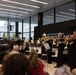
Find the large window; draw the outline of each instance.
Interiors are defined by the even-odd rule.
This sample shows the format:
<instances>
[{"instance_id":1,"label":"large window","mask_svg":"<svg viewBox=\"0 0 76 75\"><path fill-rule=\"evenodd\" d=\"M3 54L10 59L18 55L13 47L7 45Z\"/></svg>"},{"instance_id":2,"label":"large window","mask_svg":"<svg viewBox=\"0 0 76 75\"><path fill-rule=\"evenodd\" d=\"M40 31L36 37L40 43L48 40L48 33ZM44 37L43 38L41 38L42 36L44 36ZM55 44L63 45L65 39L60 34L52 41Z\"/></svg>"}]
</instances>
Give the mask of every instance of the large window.
<instances>
[{"instance_id":1,"label":"large window","mask_svg":"<svg viewBox=\"0 0 76 75\"><path fill-rule=\"evenodd\" d=\"M43 13L43 25L51 24L54 23L54 9L47 11Z\"/></svg>"},{"instance_id":2,"label":"large window","mask_svg":"<svg viewBox=\"0 0 76 75\"><path fill-rule=\"evenodd\" d=\"M31 36L33 39L34 35L34 27L38 26L38 15L31 17Z\"/></svg>"},{"instance_id":3,"label":"large window","mask_svg":"<svg viewBox=\"0 0 76 75\"><path fill-rule=\"evenodd\" d=\"M56 8L56 23L59 22L61 22L71 20L75 19L75 2L73 2L68 4L67 4Z\"/></svg>"},{"instance_id":4,"label":"large window","mask_svg":"<svg viewBox=\"0 0 76 75\"><path fill-rule=\"evenodd\" d=\"M0 32L7 32L7 23L8 25L7 21L8 20L0 20Z\"/></svg>"},{"instance_id":5,"label":"large window","mask_svg":"<svg viewBox=\"0 0 76 75\"><path fill-rule=\"evenodd\" d=\"M16 30L15 26L15 22L13 21L14 22L10 21L9 26L10 24L10 32L15 32L16 31L15 28Z\"/></svg>"},{"instance_id":6,"label":"large window","mask_svg":"<svg viewBox=\"0 0 76 75\"><path fill-rule=\"evenodd\" d=\"M25 32L27 33L23 33L23 37L29 40L29 32Z\"/></svg>"},{"instance_id":7,"label":"large window","mask_svg":"<svg viewBox=\"0 0 76 75\"><path fill-rule=\"evenodd\" d=\"M23 28L23 32L29 32L29 18L25 20L24 21Z\"/></svg>"},{"instance_id":8,"label":"large window","mask_svg":"<svg viewBox=\"0 0 76 75\"><path fill-rule=\"evenodd\" d=\"M22 40L22 24L22 20L10 19L9 20L9 37L12 38L16 38L16 32L15 34L16 30L16 22L18 22L18 32L20 32L21 34L18 34L18 35Z\"/></svg>"},{"instance_id":9,"label":"large window","mask_svg":"<svg viewBox=\"0 0 76 75\"><path fill-rule=\"evenodd\" d=\"M28 18L24 20L23 27L23 37L29 40L29 26L30 28L29 23L29 18Z\"/></svg>"},{"instance_id":10,"label":"large window","mask_svg":"<svg viewBox=\"0 0 76 75\"><path fill-rule=\"evenodd\" d=\"M14 38L15 40L16 36L14 32L10 32L9 34L9 36L10 34L9 39Z\"/></svg>"},{"instance_id":11,"label":"large window","mask_svg":"<svg viewBox=\"0 0 76 75\"><path fill-rule=\"evenodd\" d=\"M6 36L5 37L7 38L8 37L7 34L7 28L8 24L7 19L4 19L0 18L0 37Z\"/></svg>"},{"instance_id":12,"label":"large window","mask_svg":"<svg viewBox=\"0 0 76 75\"><path fill-rule=\"evenodd\" d=\"M9 39L14 38L14 40L16 36L15 35L16 28L15 27L15 21L11 21L10 19L9 24L9 29L10 27L9 32Z\"/></svg>"}]
</instances>

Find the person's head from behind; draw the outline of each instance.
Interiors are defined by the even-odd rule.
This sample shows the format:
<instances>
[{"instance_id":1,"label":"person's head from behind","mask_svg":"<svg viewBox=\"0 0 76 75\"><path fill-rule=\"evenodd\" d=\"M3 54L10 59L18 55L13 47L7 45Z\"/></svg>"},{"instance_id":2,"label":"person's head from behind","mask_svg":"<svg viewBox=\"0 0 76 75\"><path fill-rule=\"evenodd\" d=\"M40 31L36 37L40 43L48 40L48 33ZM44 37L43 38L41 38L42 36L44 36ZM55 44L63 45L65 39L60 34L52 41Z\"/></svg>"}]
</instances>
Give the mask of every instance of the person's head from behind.
<instances>
[{"instance_id":1,"label":"person's head from behind","mask_svg":"<svg viewBox=\"0 0 76 75\"><path fill-rule=\"evenodd\" d=\"M14 51L19 51L19 46L18 45L14 45L13 48Z\"/></svg>"},{"instance_id":2,"label":"person's head from behind","mask_svg":"<svg viewBox=\"0 0 76 75\"><path fill-rule=\"evenodd\" d=\"M59 68L55 71L54 75L66 75L66 74L63 68Z\"/></svg>"},{"instance_id":3,"label":"person's head from behind","mask_svg":"<svg viewBox=\"0 0 76 75\"><path fill-rule=\"evenodd\" d=\"M22 54L11 54L13 55L9 55L8 57L2 64L3 71L3 75L26 75L27 71L28 64L29 66L28 59Z\"/></svg>"},{"instance_id":4,"label":"person's head from behind","mask_svg":"<svg viewBox=\"0 0 76 75\"><path fill-rule=\"evenodd\" d=\"M62 67L58 68L55 72L54 74L57 75L72 75L71 71L69 66L65 64L66 65L62 65Z\"/></svg>"},{"instance_id":5,"label":"person's head from behind","mask_svg":"<svg viewBox=\"0 0 76 75\"><path fill-rule=\"evenodd\" d=\"M72 71L72 74L75 75L76 75L76 69L75 67Z\"/></svg>"},{"instance_id":6,"label":"person's head from behind","mask_svg":"<svg viewBox=\"0 0 76 75\"><path fill-rule=\"evenodd\" d=\"M37 51L35 50L31 50L30 57L29 56L30 64L31 66L35 68L37 68L39 64L38 63L38 58Z\"/></svg>"}]
</instances>

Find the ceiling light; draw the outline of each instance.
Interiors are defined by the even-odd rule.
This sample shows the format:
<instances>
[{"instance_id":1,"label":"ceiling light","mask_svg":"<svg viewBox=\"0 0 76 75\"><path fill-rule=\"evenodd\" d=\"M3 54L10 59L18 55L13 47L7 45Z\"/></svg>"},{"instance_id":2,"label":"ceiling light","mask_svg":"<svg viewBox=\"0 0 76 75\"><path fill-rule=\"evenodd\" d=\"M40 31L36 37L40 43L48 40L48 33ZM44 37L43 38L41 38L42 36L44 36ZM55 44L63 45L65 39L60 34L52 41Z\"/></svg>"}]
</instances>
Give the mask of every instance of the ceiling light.
<instances>
[{"instance_id":1,"label":"ceiling light","mask_svg":"<svg viewBox=\"0 0 76 75\"><path fill-rule=\"evenodd\" d=\"M32 5L21 3L15 1L5 0L1 0L3 1L16 4L27 6L36 8L40 8L40 7Z\"/></svg>"},{"instance_id":2,"label":"ceiling light","mask_svg":"<svg viewBox=\"0 0 76 75\"><path fill-rule=\"evenodd\" d=\"M75 16L74 14L64 12L60 12L60 13L68 15Z\"/></svg>"},{"instance_id":3,"label":"ceiling light","mask_svg":"<svg viewBox=\"0 0 76 75\"><path fill-rule=\"evenodd\" d=\"M18 7L12 6L1 4L0 5L1 6L3 6L13 8L24 10L31 11L32 11L34 10L22 8Z\"/></svg>"},{"instance_id":4,"label":"ceiling light","mask_svg":"<svg viewBox=\"0 0 76 75\"><path fill-rule=\"evenodd\" d=\"M22 14L12 13L8 12L0 11L0 13L8 14L15 15L24 16Z\"/></svg>"},{"instance_id":5,"label":"ceiling light","mask_svg":"<svg viewBox=\"0 0 76 75\"><path fill-rule=\"evenodd\" d=\"M0 12L0 16L6 16L10 17L8 16L13 17L21 17L19 16L11 15L5 14L1 14Z\"/></svg>"},{"instance_id":6,"label":"ceiling light","mask_svg":"<svg viewBox=\"0 0 76 75\"><path fill-rule=\"evenodd\" d=\"M48 3L36 0L29 0L31 1L39 3L48 5Z\"/></svg>"},{"instance_id":7,"label":"ceiling light","mask_svg":"<svg viewBox=\"0 0 76 75\"><path fill-rule=\"evenodd\" d=\"M28 14L28 12L19 11L13 10L8 9L0 8L0 10L11 11L12 12L16 12L21 13Z\"/></svg>"},{"instance_id":8,"label":"ceiling light","mask_svg":"<svg viewBox=\"0 0 76 75\"><path fill-rule=\"evenodd\" d=\"M70 17L62 15L55 14L57 15L55 16L63 17L71 19L74 19L74 17Z\"/></svg>"},{"instance_id":9,"label":"ceiling light","mask_svg":"<svg viewBox=\"0 0 76 75\"><path fill-rule=\"evenodd\" d=\"M73 9L68 9L71 11L75 12L75 10Z\"/></svg>"}]
</instances>

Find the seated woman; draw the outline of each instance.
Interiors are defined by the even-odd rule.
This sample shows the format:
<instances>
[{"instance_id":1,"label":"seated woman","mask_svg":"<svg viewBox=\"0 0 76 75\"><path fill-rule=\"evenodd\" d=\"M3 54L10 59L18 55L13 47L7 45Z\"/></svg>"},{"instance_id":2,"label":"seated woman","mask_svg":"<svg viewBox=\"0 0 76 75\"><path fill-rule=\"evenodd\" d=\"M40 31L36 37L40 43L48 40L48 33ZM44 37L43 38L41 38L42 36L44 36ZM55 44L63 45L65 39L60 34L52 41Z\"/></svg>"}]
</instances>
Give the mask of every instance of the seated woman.
<instances>
[{"instance_id":1,"label":"seated woman","mask_svg":"<svg viewBox=\"0 0 76 75\"><path fill-rule=\"evenodd\" d=\"M44 66L41 60L38 58L37 51L33 50L32 50L30 54L29 60L30 62L29 71L30 71L32 75L46 75L45 71L43 70Z\"/></svg>"},{"instance_id":2,"label":"seated woman","mask_svg":"<svg viewBox=\"0 0 76 75\"><path fill-rule=\"evenodd\" d=\"M14 54L5 56L2 62L2 75L29 75L27 74L28 72L28 68L27 68L29 64L28 61L28 60L24 55L19 53L20 54Z\"/></svg>"}]
</instances>

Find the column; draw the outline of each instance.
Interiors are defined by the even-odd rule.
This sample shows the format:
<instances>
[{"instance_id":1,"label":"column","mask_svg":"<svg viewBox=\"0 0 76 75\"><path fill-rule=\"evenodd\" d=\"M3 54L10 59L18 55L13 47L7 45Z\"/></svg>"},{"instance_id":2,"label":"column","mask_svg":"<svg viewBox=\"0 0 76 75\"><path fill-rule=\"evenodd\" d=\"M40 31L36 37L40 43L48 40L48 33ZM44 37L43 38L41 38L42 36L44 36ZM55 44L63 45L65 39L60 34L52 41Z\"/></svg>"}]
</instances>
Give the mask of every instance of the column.
<instances>
[{"instance_id":1,"label":"column","mask_svg":"<svg viewBox=\"0 0 76 75\"><path fill-rule=\"evenodd\" d=\"M29 19L29 40L32 40L30 39L31 37L31 16Z\"/></svg>"},{"instance_id":2,"label":"column","mask_svg":"<svg viewBox=\"0 0 76 75\"><path fill-rule=\"evenodd\" d=\"M56 22L56 8L54 8L54 25Z\"/></svg>"},{"instance_id":3,"label":"column","mask_svg":"<svg viewBox=\"0 0 76 75\"><path fill-rule=\"evenodd\" d=\"M10 34L10 26L9 17L7 20L8 24L7 29L7 36L10 41L9 35L10 36L9 32Z\"/></svg>"},{"instance_id":4,"label":"column","mask_svg":"<svg viewBox=\"0 0 76 75\"><path fill-rule=\"evenodd\" d=\"M16 27L16 31L15 34L16 32L16 37L18 37L18 22L15 23Z\"/></svg>"},{"instance_id":5,"label":"column","mask_svg":"<svg viewBox=\"0 0 76 75\"><path fill-rule=\"evenodd\" d=\"M23 39L23 19L22 21L22 41Z\"/></svg>"},{"instance_id":6,"label":"column","mask_svg":"<svg viewBox=\"0 0 76 75\"><path fill-rule=\"evenodd\" d=\"M41 12L39 13L38 14L38 38L42 36L41 31L41 27L43 24L43 13Z\"/></svg>"}]
</instances>

